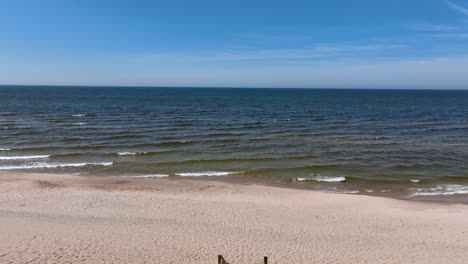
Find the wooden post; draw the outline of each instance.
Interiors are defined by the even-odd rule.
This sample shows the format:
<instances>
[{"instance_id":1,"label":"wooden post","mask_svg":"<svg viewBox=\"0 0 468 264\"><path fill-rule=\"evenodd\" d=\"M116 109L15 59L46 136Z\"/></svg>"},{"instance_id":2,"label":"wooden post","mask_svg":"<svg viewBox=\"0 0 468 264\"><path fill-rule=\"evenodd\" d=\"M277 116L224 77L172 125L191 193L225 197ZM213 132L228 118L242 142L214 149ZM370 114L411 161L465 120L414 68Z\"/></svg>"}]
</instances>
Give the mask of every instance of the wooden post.
<instances>
[{"instance_id":1,"label":"wooden post","mask_svg":"<svg viewBox=\"0 0 468 264\"><path fill-rule=\"evenodd\" d=\"M268 264L268 258L266 255L264 258L264 264Z\"/></svg>"},{"instance_id":2,"label":"wooden post","mask_svg":"<svg viewBox=\"0 0 468 264\"><path fill-rule=\"evenodd\" d=\"M218 264L229 264L223 257L222 255L218 255Z\"/></svg>"}]
</instances>

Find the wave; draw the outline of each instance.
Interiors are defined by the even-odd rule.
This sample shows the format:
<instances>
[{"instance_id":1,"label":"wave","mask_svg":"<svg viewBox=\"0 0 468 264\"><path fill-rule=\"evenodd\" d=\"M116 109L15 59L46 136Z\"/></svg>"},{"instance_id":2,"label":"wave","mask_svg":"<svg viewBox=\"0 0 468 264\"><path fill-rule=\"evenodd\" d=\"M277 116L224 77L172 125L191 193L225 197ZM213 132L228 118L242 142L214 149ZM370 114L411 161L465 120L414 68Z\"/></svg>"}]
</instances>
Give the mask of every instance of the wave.
<instances>
[{"instance_id":1,"label":"wave","mask_svg":"<svg viewBox=\"0 0 468 264\"><path fill-rule=\"evenodd\" d=\"M276 160L273 158L233 158L231 159L211 159L189 160L175 161L163 162L153 163L154 165L163 166L167 166L188 165L195 164L214 163L222 163L220 162L226 163L231 162L229 163L242 162L260 162L264 161L266 162Z\"/></svg>"},{"instance_id":2,"label":"wave","mask_svg":"<svg viewBox=\"0 0 468 264\"><path fill-rule=\"evenodd\" d=\"M7 116L5 117L15 116L18 114L16 113L2 113L4 114L0 114L0 116Z\"/></svg>"},{"instance_id":3,"label":"wave","mask_svg":"<svg viewBox=\"0 0 468 264\"><path fill-rule=\"evenodd\" d=\"M12 149L6 148L0 148L0 151L9 151Z\"/></svg>"},{"instance_id":4,"label":"wave","mask_svg":"<svg viewBox=\"0 0 468 264\"><path fill-rule=\"evenodd\" d=\"M73 153L69 153L57 154L50 155L50 158L68 158L77 157L88 156L86 157L95 156L105 156L109 157L122 156L131 156L155 154L159 154L159 152L126 152L110 153L90 152L77 152ZM164 153L166 152L162 152L160 153Z\"/></svg>"},{"instance_id":5,"label":"wave","mask_svg":"<svg viewBox=\"0 0 468 264\"><path fill-rule=\"evenodd\" d=\"M262 168L250 170L245 172L246 174L253 175L259 175L267 173L276 173L280 172L287 173L291 173L306 172L317 173L327 171L338 171L336 170L351 172L362 172L363 170L362 168L355 166L348 165L332 164L325 164L323 165L311 165L295 167L268 168Z\"/></svg>"},{"instance_id":6,"label":"wave","mask_svg":"<svg viewBox=\"0 0 468 264\"><path fill-rule=\"evenodd\" d=\"M222 172L208 171L206 172L195 172L179 173L175 173L175 175L183 177L193 177L210 176L226 176L236 174L240 174L243 172Z\"/></svg>"},{"instance_id":7,"label":"wave","mask_svg":"<svg viewBox=\"0 0 468 264\"><path fill-rule=\"evenodd\" d=\"M50 156L48 155L37 155L35 156L0 156L0 160L19 160L36 159L42 159L47 158Z\"/></svg>"},{"instance_id":8,"label":"wave","mask_svg":"<svg viewBox=\"0 0 468 264\"><path fill-rule=\"evenodd\" d=\"M78 126L82 126L87 124L88 123L80 122L78 123L72 123L72 125Z\"/></svg>"},{"instance_id":9,"label":"wave","mask_svg":"<svg viewBox=\"0 0 468 264\"><path fill-rule=\"evenodd\" d=\"M431 188L415 188L410 190L414 192L408 196L410 197L419 196L431 196L446 195L467 194L468 194L468 186L464 185L448 184L450 185L441 185Z\"/></svg>"},{"instance_id":10,"label":"wave","mask_svg":"<svg viewBox=\"0 0 468 264\"><path fill-rule=\"evenodd\" d=\"M193 141L181 140L177 140L179 141L173 141L161 142L152 144L152 145L157 146L174 146L183 145L187 144L194 143Z\"/></svg>"},{"instance_id":11,"label":"wave","mask_svg":"<svg viewBox=\"0 0 468 264\"><path fill-rule=\"evenodd\" d=\"M148 152L116 152L91 152L87 151L89 152L75 152L59 154L54 154L50 155L50 158L63 158L84 157L94 157L98 156L103 157L107 157L128 156L143 156L160 155L164 154L173 153L177 151L170 151ZM77 149L84 149L82 148L74 148ZM49 150L51 149L46 149Z\"/></svg>"},{"instance_id":12,"label":"wave","mask_svg":"<svg viewBox=\"0 0 468 264\"><path fill-rule=\"evenodd\" d=\"M40 163L35 163L30 165L12 166L8 166L0 167L0 170L14 170L31 169L52 168L73 167L82 167L90 165L91 166L110 166L114 163L110 162L105 162L101 163L66 163L60 164Z\"/></svg>"},{"instance_id":13,"label":"wave","mask_svg":"<svg viewBox=\"0 0 468 264\"><path fill-rule=\"evenodd\" d=\"M75 117L89 117L96 116L96 114L73 114L70 116Z\"/></svg>"},{"instance_id":14,"label":"wave","mask_svg":"<svg viewBox=\"0 0 468 264\"><path fill-rule=\"evenodd\" d=\"M167 174L151 174L147 175L139 175L127 176L123 176L121 177L136 178L160 178L169 177L169 175Z\"/></svg>"},{"instance_id":15,"label":"wave","mask_svg":"<svg viewBox=\"0 0 468 264\"><path fill-rule=\"evenodd\" d=\"M58 154L54 154L50 155L50 158L54 159L55 158L66 158L79 157L89 155L89 156L93 155L97 155L100 153L81 152L83 153L70 153Z\"/></svg>"},{"instance_id":16,"label":"wave","mask_svg":"<svg viewBox=\"0 0 468 264\"><path fill-rule=\"evenodd\" d=\"M117 155L122 156L130 156L143 155L148 154L148 152L118 152Z\"/></svg>"},{"instance_id":17,"label":"wave","mask_svg":"<svg viewBox=\"0 0 468 264\"><path fill-rule=\"evenodd\" d=\"M327 176L313 176L315 177L301 178L296 178L296 180L300 182L309 181L328 182L342 182L346 181L346 177L338 176L333 177Z\"/></svg>"},{"instance_id":18,"label":"wave","mask_svg":"<svg viewBox=\"0 0 468 264\"><path fill-rule=\"evenodd\" d=\"M308 155L306 156L296 156L274 157L252 157L238 158L216 159L190 159L179 161L175 161L161 162L153 163L154 165L165 166L171 166L196 164L223 163L239 163L246 162L250 163L255 162L268 162L286 160L303 160L309 158L316 157L312 155ZM268 171L268 168L264 169Z\"/></svg>"}]
</instances>

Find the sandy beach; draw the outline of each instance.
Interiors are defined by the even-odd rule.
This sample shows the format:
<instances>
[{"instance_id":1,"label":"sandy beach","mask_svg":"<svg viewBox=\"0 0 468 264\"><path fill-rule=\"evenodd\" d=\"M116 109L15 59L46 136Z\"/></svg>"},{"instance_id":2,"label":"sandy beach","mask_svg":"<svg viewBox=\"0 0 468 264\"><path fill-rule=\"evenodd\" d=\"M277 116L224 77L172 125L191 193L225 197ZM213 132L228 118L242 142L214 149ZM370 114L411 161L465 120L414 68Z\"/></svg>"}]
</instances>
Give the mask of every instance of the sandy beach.
<instances>
[{"instance_id":1,"label":"sandy beach","mask_svg":"<svg viewBox=\"0 0 468 264\"><path fill-rule=\"evenodd\" d=\"M468 206L460 204L427 203L403 201L385 198L316 192L265 186L182 179L136 179L113 177L87 177L41 174L0 173L0 263L216 263L218 253L223 255L231 263L260 263L263 256L268 256L271 263L468 263Z\"/></svg>"}]
</instances>

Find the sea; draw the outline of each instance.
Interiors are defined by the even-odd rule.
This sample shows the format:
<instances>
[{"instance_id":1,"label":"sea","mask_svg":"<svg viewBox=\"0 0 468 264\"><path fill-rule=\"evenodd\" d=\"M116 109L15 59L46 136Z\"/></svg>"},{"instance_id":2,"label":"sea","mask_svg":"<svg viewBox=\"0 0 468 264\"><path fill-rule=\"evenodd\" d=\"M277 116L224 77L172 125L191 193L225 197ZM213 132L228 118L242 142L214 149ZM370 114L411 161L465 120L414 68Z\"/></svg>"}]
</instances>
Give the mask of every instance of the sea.
<instances>
[{"instance_id":1,"label":"sea","mask_svg":"<svg viewBox=\"0 0 468 264\"><path fill-rule=\"evenodd\" d=\"M197 179L223 181L235 180L241 182L344 193L395 197L405 199L468 203L468 91L442 90L312 89L212 88L18 86L0 86L0 173L13 172L54 173L88 176L142 178Z\"/></svg>"}]
</instances>

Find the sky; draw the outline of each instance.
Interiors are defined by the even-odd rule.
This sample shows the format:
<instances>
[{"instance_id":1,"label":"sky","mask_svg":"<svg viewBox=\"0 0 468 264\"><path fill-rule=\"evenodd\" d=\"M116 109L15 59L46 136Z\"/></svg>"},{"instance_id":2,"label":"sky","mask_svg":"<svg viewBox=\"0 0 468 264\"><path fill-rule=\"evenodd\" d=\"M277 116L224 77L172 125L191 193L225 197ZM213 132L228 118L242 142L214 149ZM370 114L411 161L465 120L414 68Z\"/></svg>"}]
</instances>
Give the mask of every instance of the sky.
<instances>
[{"instance_id":1,"label":"sky","mask_svg":"<svg viewBox=\"0 0 468 264\"><path fill-rule=\"evenodd\" d=\"M278 1L274 0L172 0L168 1L80 0L0 0L0 84L160 86L219 87L338 88L468 89L468 0L303 0Z\"/></svg>"}]
</instances>

